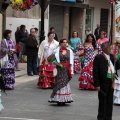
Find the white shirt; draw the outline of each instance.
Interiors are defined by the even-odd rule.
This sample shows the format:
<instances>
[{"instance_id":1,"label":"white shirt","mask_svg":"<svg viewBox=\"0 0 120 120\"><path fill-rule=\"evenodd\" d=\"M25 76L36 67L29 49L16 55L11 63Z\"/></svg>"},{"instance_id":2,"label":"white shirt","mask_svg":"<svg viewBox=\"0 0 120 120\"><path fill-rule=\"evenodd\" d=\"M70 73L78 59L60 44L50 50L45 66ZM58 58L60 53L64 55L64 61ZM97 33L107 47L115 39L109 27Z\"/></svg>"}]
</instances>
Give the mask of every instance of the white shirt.
<instances>
[{"instance_id":1,"label":"white shirt","mask_svg":"<svg viewBox=\"0 0 120 120\"><path fill-rule=\"evenodd\" d=\"M112 62L111 63L110 56L104 53L104 55L105 55L107 59L109 64L110 64L112 71L113 75L115 73L115 69ZM108 67L108 73L110 73L111 75L110 67Z\"/></svg>"},{"instance_id":2,"label":"white shirt","mask_svg":"<svg viewBox=\"0 0 120 120\"><path fill-rule=\"evenodd\" d=\"M54 53L55 48L56 50L56 45L55 47L54 43L53 41L50 45L47 43L45 44L44 49L44 57L47 61L48 56L49 56Z\"/></svg>"}]
</instances>

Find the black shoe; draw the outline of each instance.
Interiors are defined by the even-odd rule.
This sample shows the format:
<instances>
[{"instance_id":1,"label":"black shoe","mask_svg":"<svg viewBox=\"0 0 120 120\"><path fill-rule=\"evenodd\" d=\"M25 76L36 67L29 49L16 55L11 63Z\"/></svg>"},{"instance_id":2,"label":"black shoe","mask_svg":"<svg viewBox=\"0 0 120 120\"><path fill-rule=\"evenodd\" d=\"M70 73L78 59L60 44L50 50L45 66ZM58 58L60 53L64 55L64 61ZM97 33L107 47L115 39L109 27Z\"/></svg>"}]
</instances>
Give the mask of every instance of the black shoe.
<instances>
[{"instance_id":1,"label":"black shoe","mask_svg":"<svg viewBox=\"0 0 120 120\"><path fill-rule=\"evenodd\" d=\"M34 75L38 75L38 73L34 73Z\"/></svg>"},{"instance_id":2,"label":"black shoe","mask_svg":"<svg viewBox=\"0 0 120 120\"><path fill-rule=\"evenodd\" d=\"M32 74L37 75L38 75L38 72L36 72Z\"/></svg>"},{"instance_id":3,"label":"black shoe","mask_svg":"<svg viewBox=\"0 0 120 120\"><path fill-rule=\"evenodd\" d=\"M33 76L33 74L31 73L29 74L27 75L29 76Z\"/></svg>"}]
</instances>

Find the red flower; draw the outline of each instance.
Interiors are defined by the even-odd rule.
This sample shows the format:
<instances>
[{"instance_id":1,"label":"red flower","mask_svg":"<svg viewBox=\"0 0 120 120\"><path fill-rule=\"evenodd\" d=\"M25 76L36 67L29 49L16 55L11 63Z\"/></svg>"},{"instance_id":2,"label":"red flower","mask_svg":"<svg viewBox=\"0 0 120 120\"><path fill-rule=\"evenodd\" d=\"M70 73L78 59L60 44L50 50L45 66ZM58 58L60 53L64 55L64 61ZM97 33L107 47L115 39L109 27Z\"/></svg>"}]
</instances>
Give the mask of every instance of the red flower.
<instances>
[{"instance_id":1,"label":"red flower","mask_svg":"<svg viewBox=\"0 0 120 120\"><path fill-rule=\"evenodd\" d=\"M19 53L21 52L21 45L20 44L16 44L16 48L18 54Z\"/></svg>"},{"instance_id":2,"label":"red flower","mask_svg":"<svg viewBox=\"0 0 120 120\"><path fill-rule=\"evenodd\" d=\"M9 44L12 44L12 42L9 42Z\"/></svg>"}]
</instances>

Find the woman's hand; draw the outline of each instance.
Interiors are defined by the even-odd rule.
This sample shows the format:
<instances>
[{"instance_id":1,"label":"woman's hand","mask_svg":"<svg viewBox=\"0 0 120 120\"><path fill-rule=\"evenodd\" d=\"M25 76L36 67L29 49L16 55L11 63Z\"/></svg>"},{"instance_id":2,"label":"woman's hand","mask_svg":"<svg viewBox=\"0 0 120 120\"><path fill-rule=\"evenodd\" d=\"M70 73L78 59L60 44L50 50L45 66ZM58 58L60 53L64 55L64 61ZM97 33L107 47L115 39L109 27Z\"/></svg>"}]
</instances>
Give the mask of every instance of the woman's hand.
<instances>
[{"instance_id":1,"label":"woman's hand","mask_svg":"<svg viewBox=\"0 0 120 120\"><path fill-rule=\"evenodd\" d=\"M10 49L10 53L11 51L12 53L16 52L16 49Z\"/></svg>"}]
</instances>

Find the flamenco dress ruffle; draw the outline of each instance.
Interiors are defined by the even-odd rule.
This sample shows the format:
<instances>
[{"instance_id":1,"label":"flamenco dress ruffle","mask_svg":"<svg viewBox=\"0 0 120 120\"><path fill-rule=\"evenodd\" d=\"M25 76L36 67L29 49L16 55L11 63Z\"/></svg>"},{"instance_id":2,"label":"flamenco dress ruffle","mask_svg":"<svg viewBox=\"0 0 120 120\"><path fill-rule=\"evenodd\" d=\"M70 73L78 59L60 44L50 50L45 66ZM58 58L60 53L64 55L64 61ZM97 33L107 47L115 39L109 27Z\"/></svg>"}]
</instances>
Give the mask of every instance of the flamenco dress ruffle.
<instances>
[{"instance_id":1,"label":"flamenco dress ruffle","mask_svg":"<svg viewBox=\"0 0 120 120\"><path fill-rule=\"evenodd\" d=\"M39 78L37 86L41 87L42 88L53 88L54 86L55 81L55 77L53 75L53 71L55 67L52 62L49 63L45 61L43 61L41 66L40 64L39 71Z\"/></svg>"},{"instance_id":2,"label":"flamenco dress ruffle","mask_svg":"<svg viewBox=\"0 0 120 120\"><path fill-rule=\"evenodd\" d=\"M87 65L89 66L84 66L81 72L81 76L79 78L80 83L79 84L79 88L88 89L94 89L93 82L93 61L92 61Z\"/></svg>"}]
</instances>

